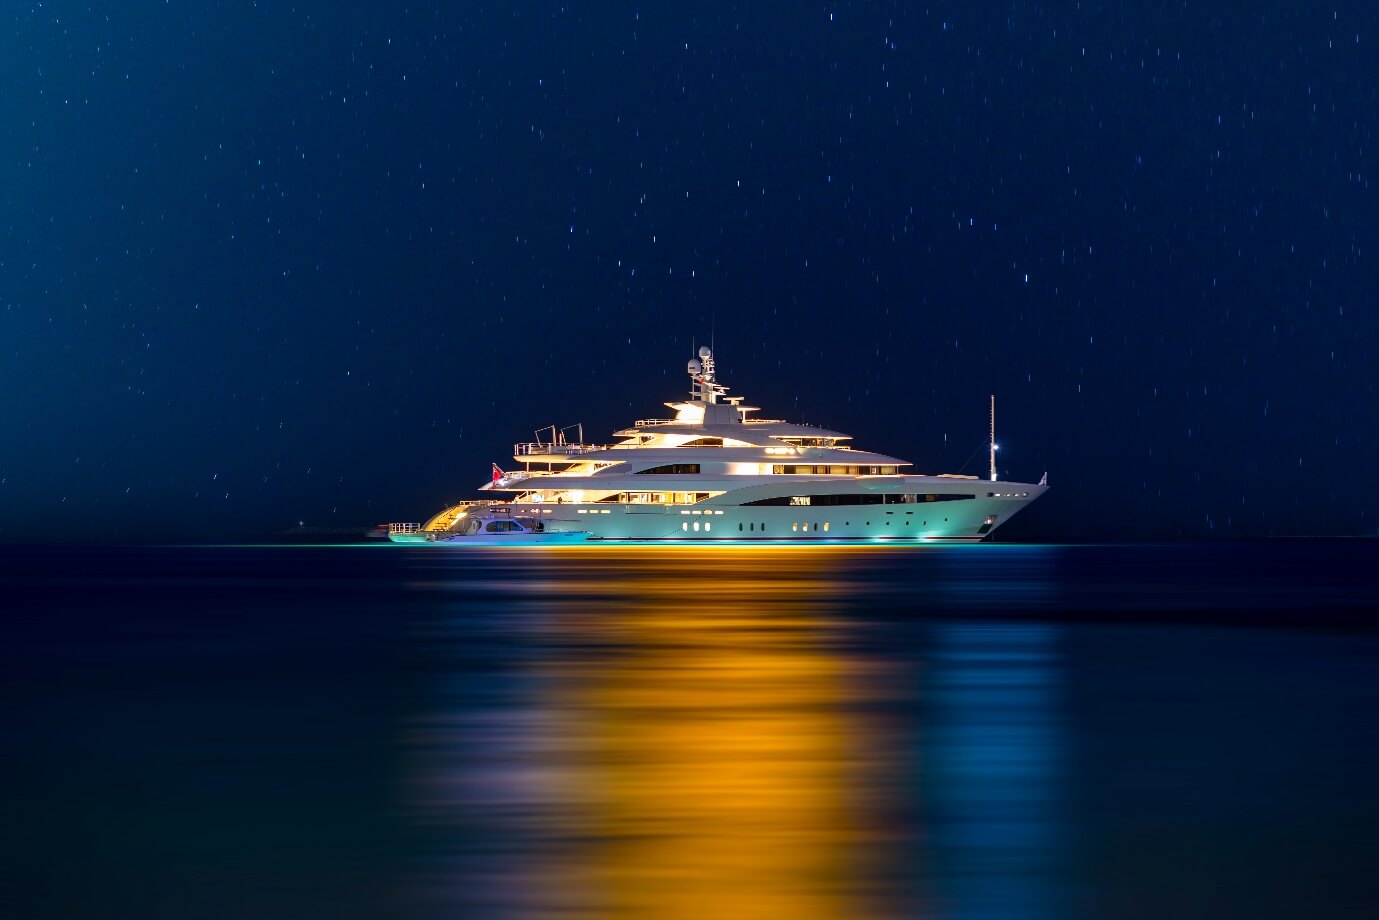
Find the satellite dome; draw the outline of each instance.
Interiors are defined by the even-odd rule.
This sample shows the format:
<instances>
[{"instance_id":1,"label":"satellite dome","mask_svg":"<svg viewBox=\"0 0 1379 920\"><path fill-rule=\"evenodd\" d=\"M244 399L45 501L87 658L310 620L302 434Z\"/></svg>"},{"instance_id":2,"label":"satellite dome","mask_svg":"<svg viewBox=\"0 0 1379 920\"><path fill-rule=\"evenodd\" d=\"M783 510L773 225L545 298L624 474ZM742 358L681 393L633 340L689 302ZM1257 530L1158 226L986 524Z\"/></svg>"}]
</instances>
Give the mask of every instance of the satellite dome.
<instances>
[{"instance_id":1,"label":"satellite dome","mask_svg":"<svg viewBox=\"0 0 1379 920\"><path fill-rule=\"evenodd\" d=\"M711 349L707 346L701 346L698 351L700 359L706 359L710 358L712 354Z\"/></svg>"},{"instance_id":2,"label":"satellite dome","mask_svg":"<svg viewBox=\"0 0 1379 920\"><path fill-rule=\"evenodd\" d=\"M688 372L692 375L698 375L701 371L702 367L700 361L697 359L690 359L688 363Z\"/></svg>"}]
</instances>

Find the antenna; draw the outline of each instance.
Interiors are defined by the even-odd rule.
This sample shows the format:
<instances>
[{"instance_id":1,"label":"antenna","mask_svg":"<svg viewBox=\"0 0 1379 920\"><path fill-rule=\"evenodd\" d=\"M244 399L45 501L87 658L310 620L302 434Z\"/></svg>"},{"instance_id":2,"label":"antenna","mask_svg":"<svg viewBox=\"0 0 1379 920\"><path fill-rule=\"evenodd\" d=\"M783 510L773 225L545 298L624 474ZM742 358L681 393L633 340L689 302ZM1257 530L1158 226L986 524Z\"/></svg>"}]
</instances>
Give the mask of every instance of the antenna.
<instances>
[{"instance_id":1,"label":"antenna","mask_svg":"<svg viewBox=\"0 0 1379 920\"><path fill-rule=\"evenodd\" d=\"M997 476L996 453L998 446L995 441L995 397L993 393L990 398L989 454L990 474L990 480L993 482L997 481Z\"/></svg>"}]
</instances>

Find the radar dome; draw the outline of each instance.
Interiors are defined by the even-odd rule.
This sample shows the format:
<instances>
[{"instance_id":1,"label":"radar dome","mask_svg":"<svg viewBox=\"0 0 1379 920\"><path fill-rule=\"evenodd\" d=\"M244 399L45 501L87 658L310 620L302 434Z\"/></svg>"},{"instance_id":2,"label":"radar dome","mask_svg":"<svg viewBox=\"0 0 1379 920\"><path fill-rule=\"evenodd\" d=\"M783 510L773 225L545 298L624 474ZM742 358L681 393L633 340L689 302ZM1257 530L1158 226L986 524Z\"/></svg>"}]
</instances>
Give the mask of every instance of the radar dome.
<instances>
[{"instance_id":1,"label":"radar dome","mask_svg":"<svg viewBox=\"0 0 1379 920\"><path fill-rule=\"evenodd\" d=\"M698 359L690 359L688 363L688 372L692 375L697 375L701 372L702 366Z\"/></svg>"},{"instance_id":2,"label":"radar dome","mask_svg":"<svg viewBox=\"0 0 1379 920\"><path fill-rule=\"evenodd\" d=\"M698 352L700 359L706 359L710 358L712 354L711 349L707 346L701 346Z\"/></svg>"}]
</instances>

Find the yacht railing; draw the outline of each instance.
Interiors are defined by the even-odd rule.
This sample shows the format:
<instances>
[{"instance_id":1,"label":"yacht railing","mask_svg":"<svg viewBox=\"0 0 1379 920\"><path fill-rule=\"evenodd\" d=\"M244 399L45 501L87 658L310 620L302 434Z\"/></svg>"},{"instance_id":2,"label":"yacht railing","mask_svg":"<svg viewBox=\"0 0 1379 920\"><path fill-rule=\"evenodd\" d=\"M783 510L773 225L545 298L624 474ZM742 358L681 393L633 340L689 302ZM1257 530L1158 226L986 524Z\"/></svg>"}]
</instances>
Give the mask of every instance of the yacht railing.
<instances>
[{"instance_id":1,"label":"yacht railing","mask_svg":"<svg viewBox=\"0 0 1379 920\"><path fill-rule=\"evenodd\" d=\"M636 421L633 427L638 428L652 427L675 424L678 420L674 419L642 419Z\"/></svg>"},{"instance_id":2,"label":"yacht railing","mask_svg":"<svg viewBox=\"0 0 1379 920\"><path fill-rule=\"evenodd\" d=\"M540 455L580 455L606 449L604 445L588 444L556 444L537 442L523 442L514 444L513 457Z\"/></svg>"},{"instance_id":3,"label":"yacht railing","mask_svg":"<svg viewBox=\"0 0 1379 920\"><path fill-rule=\"evenodd\" d=\"M422 525L419 523L408 522L404 523L388 523L388 529L390 534L415 534L420 532Z\"/></svg>"}]
</instances>

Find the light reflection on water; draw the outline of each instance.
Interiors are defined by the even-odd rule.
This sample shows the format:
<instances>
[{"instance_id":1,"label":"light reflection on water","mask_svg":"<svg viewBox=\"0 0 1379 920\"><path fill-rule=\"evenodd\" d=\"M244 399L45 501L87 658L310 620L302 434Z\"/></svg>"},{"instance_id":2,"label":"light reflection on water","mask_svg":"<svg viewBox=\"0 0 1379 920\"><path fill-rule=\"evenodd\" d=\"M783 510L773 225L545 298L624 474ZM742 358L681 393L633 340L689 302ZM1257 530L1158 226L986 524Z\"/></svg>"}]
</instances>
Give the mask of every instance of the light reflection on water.
<instances>
[{"instance_id":1,"label":"light reflection on water","mask_svg":"<svg viewBox=\"0 0 1379 920\"><path fill-rule=\"evenodd\" d=\"M692 917L1051 916L1057 900L1047 848L1058 833L1058 626L1009 624L932 625L893 649L854 606L873 592L866 551L667 551L659 548L512 560L523 576L501 572L488 585L495 603L455 602L427 640L452 667L438 667L433 708L416 715L406 736L408 819L433 834L411 885L412 908L431 915ZM488 631L502 658L475 672L472 639Z\"/></svg>"},{"instance_id":2,"label":"light reflection on water","mask_svg":"<svg viewBox=\"0 0 1379 920\"><path fill-rule=\"evenodd\" d=\"M1060 894L1061 872L1057 856L1066 844L1059 821L1066 808L1062 795L1058 646L1059 628L1042 624L987 624L936 626L935 668L926 684L929 759L920 782L932 793L928 819L939 860L936 873L947 882L952 904L963 917L1063 917Z\"/></svg>"},{"instance_id":3,"label":"light reflection on water","mask_svg":"<svg viewBox=\"0 0 1379 920\"><path fill-rule=\"evenodd\" d=\"M0 837L0 916L499 917L773 917L1093 918L1379 916L1373 828L1379 827L1379 632L1373 604L1377 543L1297 543L1126 547L574 548L552 552L447 552L425 547L13 548L0 556L0 807L8 832Z\"/></svg>"}]
</instances>

